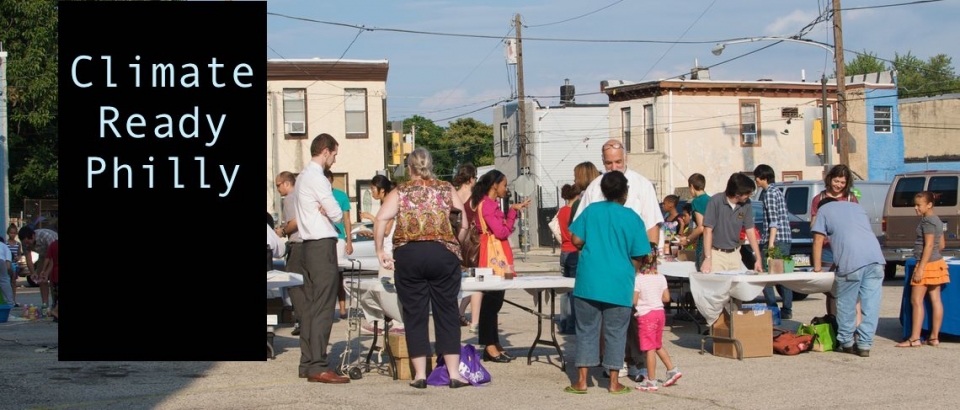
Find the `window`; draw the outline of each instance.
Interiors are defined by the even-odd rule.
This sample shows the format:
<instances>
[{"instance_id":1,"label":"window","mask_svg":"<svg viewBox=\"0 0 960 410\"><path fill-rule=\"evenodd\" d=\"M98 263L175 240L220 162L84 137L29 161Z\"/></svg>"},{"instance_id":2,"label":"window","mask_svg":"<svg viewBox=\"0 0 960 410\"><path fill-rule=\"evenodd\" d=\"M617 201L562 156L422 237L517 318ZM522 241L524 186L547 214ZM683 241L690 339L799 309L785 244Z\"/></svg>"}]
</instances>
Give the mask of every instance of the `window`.
<instances>
[{"instance_id":1,"label":"window","mask_svg":"<svg viewBox=\"0 0 960 410\"><path fill-rule=\"evenodd\" d=\"M956 206L958 198L958 177L952 176L943 176L941 177L931 177L928 186L928 191L939 194L939 198L935 202L934 207L947 206Z\"/></svg>"},{"instance_id":2,"label":"window","mask_svg":"<svg viewBox=\"0 0 960 410\"><path fill-rule=\"evenodd\" d=\"M799 118L799 108L797 107L783 107L781 110L781 117L786 119Z\"/></svg>"},{"instance_id":3,"label":"window","mask_svg":"<svg viewBox=\"0 0 960 410\"><path fill-rule=\"evenodd\" d=\"M874 106L874 131L878 133L891 133L892 106Z\"/></svg>"},{"instance_id":4,"label":"window","mask_svg":"<svg viewBox=\"0 0 960 410\"><path fill-rule=\"evenodd\" d=\"M740 142L742 147L760 147L760 134L759 100L740 100Z\"/></svg>"},{"instance_id":5,"label":"window","mask_svg":"<svg viewBox=\"0 0 960 410\"><path fill-rule=\"evenodd\" d=\"M644 152L650 152L655 150L654 127L654 116L653 105L644 105Z\"/></svg>"},{"instance_id":6,"label":"window","mask_svg":"<svg viewBox=\"0 0 960 410\"><path fill-rule=\"evenodd\" d=\"M366 89L345 89L345 99L344 103L345 111L345 128L346 138L368 138L367 123L367 93Z\"/></svg>"},{"instance_id":7,"label":"window","mask_svg":"<svg viewBox=\"0 0 960 410\"><path fill-rule=\"evenodd\" d=\"M905 178L907 177L899 179L894 189L892 204L893 207L914 207L914 198L916 194L924 190L925 177L915 177Z\"/></svg>"},{"instance_id":8,"label":"window","mask_svg":"<svg viewBox=\"0 0 960 410\"><path fill-rule=\"evenodd\" d=\"M621 108L621 132L622 140L624 147L624 151L627 153L631 152L631 108Z\"/></svg>"},{"instance_id":9,"label":"window","mask_svg":"<svg viewBox=\"0 0 960 410\"><path fill-rule=\"evenodd\" d=\"M794 187L785 189L784 198L788 212L795 215L803 215L807 213L810 203L810 188L806 187Z\"/></svg>"},{"instance_id":10,"label":"window","mask_svg":"<svg viewBox=\"0 0 960 410\"><path fill-rule=\"evenodd\" d=\"M303 139L307 138L306 121L306 89L283 89L283 110L284 132L285 138L290 139Z\"/></svg>"},{"instance_id":11,"label":"window","mask_svg":"<svg viewBox=\"0 0 960 410\"><path fill-rule=\"evenodd\" d=\"M782 171L781 181L798 181L803 179L803 171Z\"/></svg>"},{"instance_id":12,"label":"window","mask_svg":"<svg viewBox=\"0 0 960 410\"><path fill-rule=\"evenodd\" d=\"M500 123L500 143L499 141L500 149L500 156L505 157L509 156L511 151L510 149L511 145L509 139L509 134L508 123Z\"/></svg>"}]
</instances>

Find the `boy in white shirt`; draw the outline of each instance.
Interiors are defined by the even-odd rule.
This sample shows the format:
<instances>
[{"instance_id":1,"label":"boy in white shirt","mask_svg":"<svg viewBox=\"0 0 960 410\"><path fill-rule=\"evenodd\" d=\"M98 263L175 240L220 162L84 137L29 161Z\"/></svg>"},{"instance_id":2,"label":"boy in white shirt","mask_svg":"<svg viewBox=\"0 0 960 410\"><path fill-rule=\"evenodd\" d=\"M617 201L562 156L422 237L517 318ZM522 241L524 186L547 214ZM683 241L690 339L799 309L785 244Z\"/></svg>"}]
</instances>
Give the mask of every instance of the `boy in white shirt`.
<instances>
[{"instance_id":1,"label":"boy in white shirt","mask_svg":"<svg viewBox=\"0 0 960 410\"><path fill-rule=\"evenodd\" d=\"M678 368L674 366L662 342L662 338L665 322L664 303L671 301L666 279L655 270L650 270L642 271L636 275L635 284L634 301L639 332L640 349L646 353L647 378L639 383L636 388L645 391L657 391L656 366L656 357L659 357L667 369L667 379L662 382L663 386L667 387L675 384L682 375Z\"/></svg>"}]
</instances>

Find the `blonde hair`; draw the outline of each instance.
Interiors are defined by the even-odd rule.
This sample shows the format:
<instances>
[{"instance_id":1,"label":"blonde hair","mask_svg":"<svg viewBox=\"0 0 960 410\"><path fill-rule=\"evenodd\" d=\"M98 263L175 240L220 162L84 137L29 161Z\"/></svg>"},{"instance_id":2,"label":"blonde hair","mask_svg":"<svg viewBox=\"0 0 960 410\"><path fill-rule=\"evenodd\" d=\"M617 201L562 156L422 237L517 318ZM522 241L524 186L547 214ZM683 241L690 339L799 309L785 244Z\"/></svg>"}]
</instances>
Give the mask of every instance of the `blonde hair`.
<instances>
[{"instance_id":1,"label":"blonde hair","mask_svg":"<svg viewBox=\"0 0 960 410\"><path fill-rule=\"evenodd\" d=\"M407 157L407 165L412 174L416 175L423 179L431 179L435 178L433 171L433 163L431 154L425 148L417 148Z\"/></svg>"},{"instance_id":2,"label":"blonde hair","mask_svg":"<svg viewBox=\"0 0 960 410\"><path fill-rule=\"evenodd\" d=\"M575 166L574 171L574 182L573 186L581 192L586 191L586 189L593 180L600 175L600 172L592 162L586 161Z\"/></svg>"}]
</instances>

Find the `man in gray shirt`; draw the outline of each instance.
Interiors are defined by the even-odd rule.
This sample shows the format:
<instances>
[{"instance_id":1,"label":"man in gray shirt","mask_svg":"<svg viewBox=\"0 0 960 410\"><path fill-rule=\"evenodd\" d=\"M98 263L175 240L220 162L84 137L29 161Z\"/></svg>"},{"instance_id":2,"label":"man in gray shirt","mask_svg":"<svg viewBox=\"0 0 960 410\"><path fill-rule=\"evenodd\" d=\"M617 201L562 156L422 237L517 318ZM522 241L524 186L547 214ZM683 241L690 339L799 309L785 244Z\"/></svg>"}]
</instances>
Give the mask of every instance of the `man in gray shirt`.
<instances>
[{"instance_id":1,"label":"man in gray shirt","mask_svg":"<svg viewBox=\"0 0 960 410\"><path fill-rule=\"evenodd\" d=\"M837 338L843 352L856 354L862 357L868 357L878 323L884 273L885 260L865 210L858 203L841 201L829 197L823 199L820 203L817 217L811 229L814 235L813 254L814 272L822 272L821 256L825 237L829 237L834 256L835 279L832 292L837 299ZM862 322L857 326L857 300L861 300ZM858 336L854 347L854 330Z\"/></svg>"},{"instance_id":2,"label":"man in gray shirt","mask_svg":"<svg viewBox=\"0 0 960 410\"><path fill-rule=\"evenodd\" d=\"M755 255L760 255L756 232L753 222L753 211L749 199L756 187L755 183L747 175L740 173L734 173L728 180L725 192L712 195L707 205L704 217L704 233L703 260L700 271L704 273L740 270L741 260L739 251L740 245L740 229L745 229L747 238L752 250ZM762 272L762 262L758 257L753 268L756 272Z\"/></svg>"}]
</instances>

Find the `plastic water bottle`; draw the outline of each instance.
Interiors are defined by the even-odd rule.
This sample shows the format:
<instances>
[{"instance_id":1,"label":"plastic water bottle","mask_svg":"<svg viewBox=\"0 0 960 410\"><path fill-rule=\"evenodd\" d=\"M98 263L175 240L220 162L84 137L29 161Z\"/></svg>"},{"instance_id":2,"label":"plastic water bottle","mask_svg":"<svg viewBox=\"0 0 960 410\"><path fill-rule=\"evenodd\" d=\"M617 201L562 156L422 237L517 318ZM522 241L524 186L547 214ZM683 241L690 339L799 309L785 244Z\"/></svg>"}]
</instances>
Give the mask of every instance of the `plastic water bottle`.
<instances>
[{"instance_id":1,"label":"plastic water bottle","mask_svg":"<svg viewBox=\"0 0 960 410\"><path fill-rule=\"evenodd\" d=\"M30 308L31 305L25 304L22 306L23 309L21 317L25 318L29 318Z\"/></svg>"}]
</instances>

